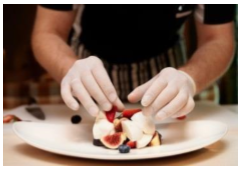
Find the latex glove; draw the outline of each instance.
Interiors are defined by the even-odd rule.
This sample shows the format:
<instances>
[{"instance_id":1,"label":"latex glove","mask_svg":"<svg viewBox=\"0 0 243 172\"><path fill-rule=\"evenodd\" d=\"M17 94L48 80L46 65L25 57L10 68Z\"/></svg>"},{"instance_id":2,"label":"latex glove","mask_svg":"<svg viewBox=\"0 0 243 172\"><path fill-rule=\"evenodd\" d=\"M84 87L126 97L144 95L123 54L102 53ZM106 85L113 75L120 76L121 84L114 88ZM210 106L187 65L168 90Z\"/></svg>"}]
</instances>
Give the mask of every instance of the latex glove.
<instances>
[{"instance_id":1,"label":"latex glove","mask_svg":"<svg viewBox=\"0 0 243 172\"><path fill-rule=\"evenodd\" d=\"M100 105L101 109L105 111L109 111L114 104L121 111L124 107L124 106L118 97L115 89L103 65L102 61L98 58L94 56L90 56L90 57L76 61L64 77L61 82L61 94L64 101L68 107L74 110L78 110L79 106L78 102L73 98L76 97L88 112L91 115L95 116L99 113L99 108L94 100Z\"/></svg>"},{"instance_id":2,"label":"latex glove","mask_svg":"<svg viewBox=\"0 0 243 172\"><path fill-rule=\"evenodd\" d=\"M130 93L128 97L129 101L134 102L141 100L141 104L144 106L143 111L145 115L155 115L155 119L156 118L160 120L163 120L169 117L174 117L174 118L186 115L194 108L195 104L193 98L196 90L194 81L189 75L184 72L177 70L173 68L165 68L156 76L146 83L138 87Z\"/></svg>"}]
</instances>

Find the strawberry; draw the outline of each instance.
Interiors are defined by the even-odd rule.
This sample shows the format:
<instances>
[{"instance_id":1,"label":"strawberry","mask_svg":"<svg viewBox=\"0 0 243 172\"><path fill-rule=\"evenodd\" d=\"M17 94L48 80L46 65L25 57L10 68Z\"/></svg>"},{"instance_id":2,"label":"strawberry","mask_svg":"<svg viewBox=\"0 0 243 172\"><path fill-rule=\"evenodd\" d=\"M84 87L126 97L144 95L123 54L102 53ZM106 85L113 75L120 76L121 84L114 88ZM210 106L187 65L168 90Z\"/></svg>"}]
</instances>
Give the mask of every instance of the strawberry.
<instances>
[{"instance_id":1,"label":"strawberry","mask_svg":"<svg viewBox=\"0 0 243 172\"><path fill-rule=\"evenodd\" d=\"M136 148L136 142L134 141L129 141L125 144L131 148Z\"/></svg>"},{"instance_id":2,"label":"strawberry","mask_svg":"<svg viewBox=\"0 0 243 172\"><path fill-rule=\"evenodd\" d=\"M124 110L122 113L123 117L125 117L130 119L134 114L141 111L141 109L126 109L128 110Z\"/></svg>"},{"instance_id":3,"label":"strawberry","mask_svg":"<svg viewBox=\"0 0 243 172\"><path fill-rule=\"evenodd\" d=\"M6 115L3 117L3 123L10 123L18 121L20 121L22 120L17 117L17 116L10 114Z\"/></svg>"},{"instance_id":4,"label":"strawberry","mask_svg":"<svg viewBox=\"0 0 243 172\"><path fill-rule=\"evenodd\" d=\"M183 120L186 119L186 115L184 115L176 118L179 120Z\"/></svg>"},{"instance_id":5,"label":"strawberry","mask_svg":"<svg viewBox=\"0 0 243 172\"><path fill-rule=\"evenodd\" d=\"M115 106L114 105L110 111L107 111L105 112L107 120L112 123L113 123L115 116L115 115L117 111L117 107Z\"/></svg>"}]
</instances>

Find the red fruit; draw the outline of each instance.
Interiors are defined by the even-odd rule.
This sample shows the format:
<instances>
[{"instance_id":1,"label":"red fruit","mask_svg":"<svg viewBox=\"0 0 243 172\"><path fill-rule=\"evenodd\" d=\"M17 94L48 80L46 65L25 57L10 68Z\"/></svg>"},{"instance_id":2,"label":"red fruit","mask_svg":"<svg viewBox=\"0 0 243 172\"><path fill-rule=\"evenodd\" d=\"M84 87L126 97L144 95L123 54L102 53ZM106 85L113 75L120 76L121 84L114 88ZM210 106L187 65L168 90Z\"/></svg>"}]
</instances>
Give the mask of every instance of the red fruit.
<instances>
[{"instance_id":1,"label":"red fruit","mask_svg":"<svg viewBox=\"0 0 243 172\"><path fill-rule=\"evenodd\" d=\"M116 133L117 132L122 132L123 131L121 122L129 119L125 118L122 118L120 119L116 118L116 120L115 118L113 122Z\"/></svg>"},{"instance_id":2,"label":"red fruit","mask_svg":"<svg viewBox=\"0 0 243 172\"><path fill-rule=\"evenodd\" d=\"M105 112L107 120L112 123L113 123L115 116L115 115L117 111L117 107L115 106L114 105L110 111L107 111Z\"/></svg>"},{"instance_id":3,"label":"red fruit","mask_svg":"<svg viewBox=\"0 0 243 172\"><path fill-rule=\"evenodd\" d=\"M176 118L179 120L183 120L186 119L186 115L182 116Z\"/></svg>"},{"instance_id":4,"label":"red fruit","mask_svg":"<svg viewBox=\"0 0 243 172\"><path fill-rule=\"evenodd\" d=\"M10 123L18 121L21 121L21 119L14 115L10 114L9 115L5 115L3 118L3 123Z\"/></svg>"},{"instance_id":5,"label":"red fruit","mask_svg":"<svg viewBox=\"0 0 243 172\"><path fill-rule=\"evenodd\" d=\"M125 117L130 119L134 114L141 111L141 109L126 109L128 110L124 110L122 113L123 117Z\"/></svg>"},{"instance_id":6,"label":"red fruit","mask_svg":"<svg viewBox=\"0 0 243 172\"><path fill-rule=\"evenodd\" d=\"M125 144L127 145L131 148L136 148L136 142L134 141L129 141Z\"/></svg>"},{"instance_id":7,"label":"red fruit","mask_svg":"<svg viewBox=\"0 0 243 172\"><path fill-rule=\"evenodd\" d=\"M119 147L126 139L126 137L124 133L120 132L110 135L105 136L100 139L101 143L106 147L111 149L115 149Z\"/></svg>"}]
</instances>

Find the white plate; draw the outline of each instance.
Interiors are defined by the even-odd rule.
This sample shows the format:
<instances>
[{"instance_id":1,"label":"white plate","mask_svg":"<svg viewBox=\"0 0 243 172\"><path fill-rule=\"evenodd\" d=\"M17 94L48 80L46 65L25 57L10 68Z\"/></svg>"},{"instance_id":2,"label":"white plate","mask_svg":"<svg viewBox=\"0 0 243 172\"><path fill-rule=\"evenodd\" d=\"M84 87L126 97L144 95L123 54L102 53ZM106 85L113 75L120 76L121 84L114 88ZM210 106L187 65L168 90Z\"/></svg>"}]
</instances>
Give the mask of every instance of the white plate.
<instances>
[{"instance_id":1,"label":"white plate","mask_svg":"<svg viewBox=\"0 0 243 172\"><path fill-rule=\"evenodd\" d=\"M217 141L225 135L227 131L227 127L224 123L213 121L192 121L188 122L180 122L160 124L157 125L157 130L163 135L163 145L156 147L151 147L140 149L133 149L127 154L122 154L117 150L111 150L95 146L92 143L92 126L88 124L76 125L66 125L31 122L16 122L13 126L14 132L21 138L29 144L40 149L58 154L76 157L109 160L132 160L154 158L171 156L189 152L200 149Z\"/></svg>"}]
</instances>

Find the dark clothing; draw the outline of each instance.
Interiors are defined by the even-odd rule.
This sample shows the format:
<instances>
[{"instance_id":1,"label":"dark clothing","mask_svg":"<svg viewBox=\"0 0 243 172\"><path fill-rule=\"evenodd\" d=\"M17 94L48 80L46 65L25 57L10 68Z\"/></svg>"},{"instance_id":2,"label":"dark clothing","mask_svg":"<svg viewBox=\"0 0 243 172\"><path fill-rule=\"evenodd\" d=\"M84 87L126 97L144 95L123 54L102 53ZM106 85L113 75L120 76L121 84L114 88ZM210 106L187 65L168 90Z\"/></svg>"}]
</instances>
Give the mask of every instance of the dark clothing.
<instances>
[{"instance_id":1,"label":"dark clothing","mask_svg":"<svg viewBox=\"0 0 243 172\"><path fill-rule=\"evenodd\" d=\"M128 63L141 61L158 55L166 51L176 43L179 40L178 31L189 15L195 14L196 18L205 24L220 24L232 21L234 17L235 5L211 5L175 4L167 4L165 5L85 5L83 12L79 14L76 26L79 24L83 31L78 36L78 45L83 44L88 51L95 55L112 63ZM72 10L79 7L76 5L53 5L45 4L44 7L56 10ZM75 36L75 29L74 27L71 37Z\"/></svg>"},{"instance_id":2,"label":"dark clothing","mask_svg":"<svg viewBox=\"0 0 243 172\"><path fill-rule=\"evenodd\" d=\"M77 17L73 25L72 31L70 35L70 44L73 49L79 58L85 58L91 55L95 55L103 60L106 69L117 91L119 97L124 101L129 93L138 86L146 82L161 71L164 67L173 67L177 68L185 64L187 60L179 32L178 32L185 21L187 17L194 14L195 18L200 22L206 24L220 24L233 21L235 5L184 5L180 4L168 5L85 5L84 10L82 6L74 5L48 5L43 6L50 9L66 11L77 9Z\"/></svg>"}]
</instances>

